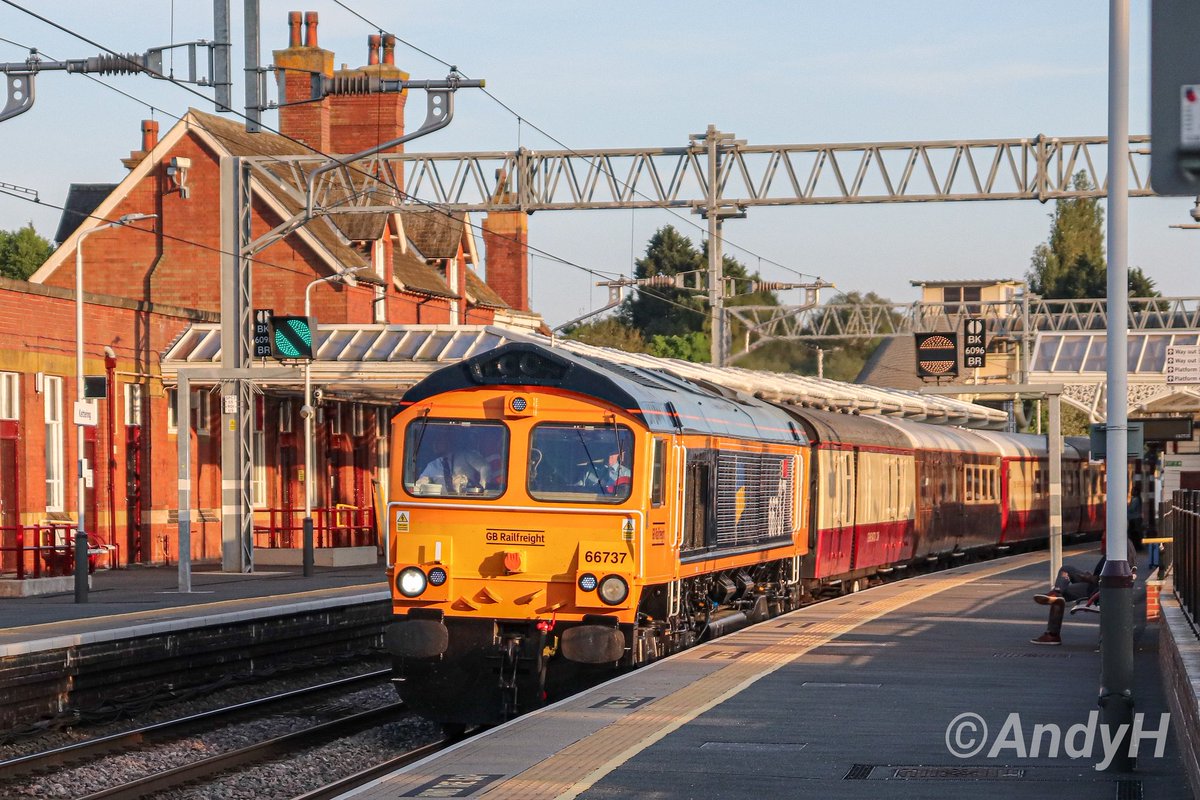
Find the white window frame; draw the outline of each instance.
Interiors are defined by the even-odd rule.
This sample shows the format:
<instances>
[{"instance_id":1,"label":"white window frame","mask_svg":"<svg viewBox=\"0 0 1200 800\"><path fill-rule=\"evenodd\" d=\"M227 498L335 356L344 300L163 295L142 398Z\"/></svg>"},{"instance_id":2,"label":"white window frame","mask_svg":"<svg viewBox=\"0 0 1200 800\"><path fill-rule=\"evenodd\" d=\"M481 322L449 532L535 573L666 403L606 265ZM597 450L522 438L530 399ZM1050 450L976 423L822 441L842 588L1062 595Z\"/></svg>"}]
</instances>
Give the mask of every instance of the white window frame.
<instances>
[{"instance_id":1,"label":"white window frame","mask_svg":"<svg viewBox=\"0 0 1200 800\"><path fill-rule=\"evenodd\" d=\"M365 410L363 404L359 403L354 403L351 407L351 434L355 437L360 437L365 435Z\"/></svg>"},{"instance_id":2,"label":"white window frame","mask_svg":"<svg viewBox=\"0 0 1200 800\"><path fill-rule=\"evenodd\" d=\"M178 434L178 416L177 412L178 392L178 388L167 388L165 393L167 402L166 415L166 425L168 434Z\"/></svg>"},{"instance_id":3,"label":"white window frame","mask_svg":"<svg viewBox=\"0 0 1200 800\"><path fill-rule=\"evenodd\" d=\"M279 405L279 432L289 434L293 432L293 409L294 405L292 399L283 399Z\"/></svg>"},{"instance_id":4,"label":"white window frame","mask_svg":"<svg viewBox=\"0 0 1200 800\"><path fill-rule=\"evenodd\" d=\"M65 468L63 406L63 389L64 379L60 376L45 375L43 382L45 433L45 456L46 508L48 512L64 512Z\"/></svg>"},{"instance_id":5,"label":"white window frame","mask_svg":"<svg viewBox=\"0 0 1200 800\"><path fill-rule=\"evenodd\" d=\"M13 372L0 372L0 420L8 420L13 421L20 419L20 374Z\"/></svg>"},{"instance_id":6,"label":"white window frame","mask_svg":"<svg viewBox=\"0 0 1200 800\"><path fill-rule=\"evenodd\" d=\"M267 471L265 437L265 431L256 429L251 434L252 465L251 482L251 494L253 506L257 508L263 508L267 506Z\"/></svg>"},{"instance_id":7,"label":"white window frame","mask_svg":"<svg viewBox=\"0 0 1200 800\"><path fill-rule=\"evenodd\" d=\"M126 426L142 427L143 418L143 388L141 384L127 382L124 386L124 418Z\"/></svg>"},{"instance_id":8,"label":"white window frame","mask_svg":"<svg viewBox=\"0 0 1200 800\"><path fill-rule=\"evenodd\" d=\"M197 400L195 412L195 421L194 425L197 435L206 436L210 435L211 431L211 393L207 390L202 390L194 393Z\"/></svg>"}]
</instances>

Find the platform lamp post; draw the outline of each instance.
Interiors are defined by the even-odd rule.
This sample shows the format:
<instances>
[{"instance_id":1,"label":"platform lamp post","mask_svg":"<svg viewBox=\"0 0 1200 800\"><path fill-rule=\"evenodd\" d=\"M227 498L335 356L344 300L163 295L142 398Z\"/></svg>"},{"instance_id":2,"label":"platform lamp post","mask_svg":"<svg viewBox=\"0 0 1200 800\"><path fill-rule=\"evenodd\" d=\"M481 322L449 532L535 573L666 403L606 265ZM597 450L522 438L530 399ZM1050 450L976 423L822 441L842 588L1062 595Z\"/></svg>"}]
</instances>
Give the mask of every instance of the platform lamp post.
<instances>
[{"instance_id":1,"label":"platform lamp post","mask_svg":"<svg viewBox=\"0 0 1200 800\"><path fill-rule=\"evenodd\" d=\"M156 214L126 214L116 220L108 222L82 232L76 244L75 264L76 358L76 405L81 407L85 400L83 312L83 262L82 251L84 242L91 234L114 227L126 226L137 221L157 218ZM85 525L86 461L84 455L85 440L84 425L77 421L77 525L74 546L75 561L74 570L74 602L85 604L88 600L88 581L87 538Z\"/></svg>"},{"instance_id":2,"label":"platform lamp post","mask_svg":"<svg viewBox=\"0 0 1200 800\"><path fill-rule=\"evenodd\" d=\"M303 541L302 568L304 577L311 577L314 573L314 531L312 515L312 469L315 458L313 448L315 410L312 405L311 374L312 358L304 362L304 400L301 414L304 420L304 461L305 479L304 483L305 511L303 522ZM366 268L358 266L310 282L305 288L305 317L311 321L311 291L314 287L323 283L345 282L349 285L354 285L353 273ZM312 357L316 357L316 333L314 325L312 331L314 349Z\"/></svg>"}]
</instances>

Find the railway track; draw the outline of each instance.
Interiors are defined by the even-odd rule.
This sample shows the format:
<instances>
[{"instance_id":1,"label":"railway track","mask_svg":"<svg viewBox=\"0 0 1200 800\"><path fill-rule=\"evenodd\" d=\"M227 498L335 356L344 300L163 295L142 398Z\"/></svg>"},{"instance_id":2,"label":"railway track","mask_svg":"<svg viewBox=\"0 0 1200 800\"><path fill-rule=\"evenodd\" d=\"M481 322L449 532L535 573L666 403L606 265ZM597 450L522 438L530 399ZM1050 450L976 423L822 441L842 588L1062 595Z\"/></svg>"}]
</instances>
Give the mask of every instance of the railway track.
<instances>
[{"instance_id":1,"label":"railway track","mask_svg":"<svg viewBox=\"0 0 1200 800\"><path fill-rule=\"evenodd\" d=\"M386 679L390 674L390 670L379 670L315 685L126 731L0 762L0 772L6 783L24 776L45 773L55 769L87 762L116 753L141 749L194 734L199 731L209 730L237 717L267 712L272 708L286 706L327 692L353 688Z\"/></svg>"},{"instance_id":2,"label":"railway track","mask_svg":"<svg viewBox=\"0 0 1200 800\"><path fill-rule=\"evenodd\" d=\"M80 800L139 800L154 794L168 791L252 764L295 753L337 738L350 735L394 718L405 709L401 702L392 704L328 722L315 725L299 731L197 761L169 770L124 783L80 798Z\"/></svg>"}]
</instances>

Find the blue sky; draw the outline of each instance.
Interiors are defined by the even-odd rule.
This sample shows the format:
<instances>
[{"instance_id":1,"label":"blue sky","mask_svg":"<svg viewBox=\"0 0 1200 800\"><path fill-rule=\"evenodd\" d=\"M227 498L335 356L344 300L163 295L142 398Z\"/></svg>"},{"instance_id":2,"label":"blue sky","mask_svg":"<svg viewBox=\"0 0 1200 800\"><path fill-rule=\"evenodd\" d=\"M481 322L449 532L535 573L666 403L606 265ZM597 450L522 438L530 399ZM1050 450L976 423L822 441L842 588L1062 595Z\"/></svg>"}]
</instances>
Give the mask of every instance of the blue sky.
<instances>
[{"instance_id":1,"label":"blue sky","mask_svg":"<svg viewBox=\"0 0 1200 800\"><path fill-rule=\"evenodd\" d=\"M526 119L572 148L680 146L710 123L756 144L1105 135L1107 102L1107 2L1042 3L880 2L604 3L454 3L344 0L352 10L474 77L486 78L491 92ZM761 256L837 284L840 290L874 291L901 302L917 298L908 280L1024 276L1032 249L1048 235L1051 206L1016 201L761 209L725 224L728 251L756 270ZM36 189L47 204L61 203L71 182L117 182L125 171L118 160L139 144L139 120L154 115L165 129L191 105L211 110L200 98L149 77L108 77L105 82L139 99L129 99L82 76L47 72L38 79L35 108L0 125L0 181ZM117 52L137 52L170 42L212 37L211 10L205 2L29 0L20 4ZM700 219L655 211L540 212L529 219L533 246L589 268L626 275L656 228L671 223L698 242ZM1200 295L1195 266L1200 250L1200 232L1171 231L1169 224L1189 222L1190 198L1155 198L1130 201L1130 263L1144 268L1166 295ZM413 150L559 148L481 93L462 90L451 127L409 147ZM365 63L367 36L377 30L330 0L262 1L262 57L286 45L288 10L320 12L320 45L334 51L336 65ZM605 303L606 292L581 270L533 258L533 304L553 325ZM7 5L0 5L0 36L61 60L96 55L97 49ZM1148 1L1136 0L1132 10L1130 132L1148 133ZM31 220L46 237L57 227L58 211L0 195L0 228L11 229ZM447 67L401 44L396 61L416 78L444 76ZM0 61L24 61L24 49L0 40ZM241 3L234 1L235 55L240 56ZM785 281L795 276L763 261L764 277ZM243 103L239 60L234 105Z\"/></svg>"}]
</instances>

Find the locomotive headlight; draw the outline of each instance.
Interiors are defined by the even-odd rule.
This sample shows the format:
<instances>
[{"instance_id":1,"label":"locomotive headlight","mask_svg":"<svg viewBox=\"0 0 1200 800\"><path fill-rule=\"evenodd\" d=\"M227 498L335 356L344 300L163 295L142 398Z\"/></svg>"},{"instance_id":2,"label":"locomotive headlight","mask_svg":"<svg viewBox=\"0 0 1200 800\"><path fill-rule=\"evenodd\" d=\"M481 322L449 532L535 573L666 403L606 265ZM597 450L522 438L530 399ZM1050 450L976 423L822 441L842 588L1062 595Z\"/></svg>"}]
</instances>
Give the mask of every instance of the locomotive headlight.
<instances>
[{"instance_id":1,"label":"locomotive headlight","mask_svg":"<svg viewBox=\"0 0 1200 800\"><path fill-rule=\"evenodd\" d=\"M616 575L610 575L602 579L599 584L598 593L602 601L609 605L618 605L625 601L629 593L629 587L625 580L621 577Z\"/></svg>"},{"instance_id":2,"label":"locomotive headlight","mask_svg":"<svg viewBox=\"0 0 1200 800\"><path fill-rule=\"evenodd\" d=\"M401 571L396 580L397 588L404 597L414 598L423 593L427 587L428 581L425 574L418 567L407 567Z\"/></svg>"},{"instance_id":3,"label":"locomotive headlight","mask_svg":"<svg viewBox=\"0 0 1200 800\"><path fill-rule=\"evenodd\" d=\"M578 578L578 585L579 589L585 592L591 592L595 590L598 584L596 576L590 573L585 573Z\"/></svg>"}]
</instances>

